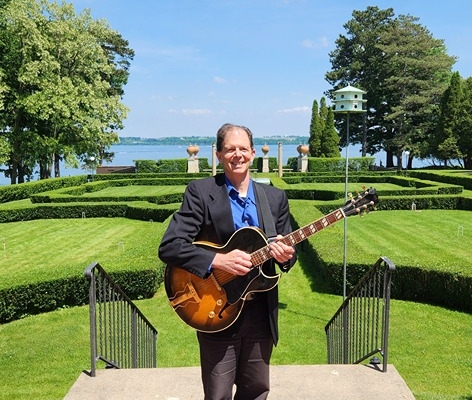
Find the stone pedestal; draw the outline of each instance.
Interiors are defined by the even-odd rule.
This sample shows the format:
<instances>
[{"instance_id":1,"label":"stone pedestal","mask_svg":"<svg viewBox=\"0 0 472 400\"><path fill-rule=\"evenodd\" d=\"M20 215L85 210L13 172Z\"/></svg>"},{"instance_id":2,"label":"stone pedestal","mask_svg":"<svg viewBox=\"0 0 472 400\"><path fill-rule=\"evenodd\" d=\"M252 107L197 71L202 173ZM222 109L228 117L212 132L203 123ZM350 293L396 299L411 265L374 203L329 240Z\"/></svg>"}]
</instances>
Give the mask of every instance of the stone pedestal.
<instances>
[{"instance_id":1,"label":"stone pedestal","mask_svg":"<svg viewBox=\"0 0 472 400\"><path fill-rule=\"evenodd\" d=\"M305 155L300 155L298 158L298 171L301 172L307 172L308 166L308 157Z\"/></svg>"},{"instance_id":2,"label":"stone pedestal","mask_svg":"<svg viewBox=\"0 0 472 400\"><path fill-rule=\"evenodd\" d=\"M269 159L268 155L267 155L270 149L269 148L266 143L261 149L264 155L263 154L262 163L262 171L260 171L264 173L266 172L270 172L269 165Z\"/></svg>"},{"instance_id":3,"label":"stone pedestal","mask_svg":"<svg viewBox=\"0 0 472 400\"><path fill-rule=\"evenodd\" d=\"M188 173L198 173L200 172L199 168L199 164L197 155L199 151L199 147L196 145L189 145L187 149L187 153L189 154L187 170Z\"/></svg>"},{"instance_id":4,"label":"stone pedestal","mask_svg":"<svg viewBox=\"0 0 472 400\"><path fill-rule=\"evenodd\" d=\"M270 172L269 165L269 157L266 155L264 155L262 159L262 171L263 173L268 172Z\"/></svg>"},{"instance_id":5,"label":"stone pedestal","mask_svg":"<svg viewBox=\"0 0 472 400\"><path fill-rule=\"evenodd\" d=\"M300 172L307 172L308 168L308 157L309 147L306 145L300 145L296 148L299 154L297 166L297 170Z\"/></svg>"},{"instance_id":6,"label":"stone pedestal","mask_svg":"<svg viewBox=\"0 0 472 400\"><path fill-rule=\"evenodd\" d=\"M200 172L199 167L198 157L194 156L190 156L192 157L188 158L188 163L187 172L190 173L198 173Z\"/></svg>"}]
</instances>

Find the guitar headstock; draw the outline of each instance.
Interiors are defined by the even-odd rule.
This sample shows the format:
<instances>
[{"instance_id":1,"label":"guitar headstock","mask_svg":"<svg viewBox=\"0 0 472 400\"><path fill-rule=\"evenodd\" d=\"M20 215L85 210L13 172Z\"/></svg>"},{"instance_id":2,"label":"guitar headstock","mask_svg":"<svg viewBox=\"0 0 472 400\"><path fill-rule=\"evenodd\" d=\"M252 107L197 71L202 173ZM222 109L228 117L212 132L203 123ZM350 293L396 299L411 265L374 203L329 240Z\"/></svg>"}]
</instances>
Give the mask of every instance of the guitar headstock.
<instances>
[{"instance_id":1,"label":"guitar headstock","mask_svg":"<svg viewBox=\"0 0 472 400\"><path fill-rule=\"evenodd\" d=\"M346 217L348 216L362 213L363 211L367 211L376 204L378 203L378 197L375 188L369 188L360 193L356 196L351 196L350 200L347 201L342 209Z\"/></svg>"}]
</instances>

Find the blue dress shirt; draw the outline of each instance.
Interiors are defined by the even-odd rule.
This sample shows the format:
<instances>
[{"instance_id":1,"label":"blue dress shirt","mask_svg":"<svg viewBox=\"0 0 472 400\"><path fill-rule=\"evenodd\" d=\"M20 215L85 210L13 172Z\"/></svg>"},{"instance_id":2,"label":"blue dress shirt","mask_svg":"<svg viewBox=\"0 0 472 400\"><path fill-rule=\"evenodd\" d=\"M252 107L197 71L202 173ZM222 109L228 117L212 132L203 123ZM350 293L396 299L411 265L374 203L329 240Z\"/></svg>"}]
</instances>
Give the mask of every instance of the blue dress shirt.
<instances>
[{"instance_id":1,"label":"blue dress shirt","mask_svg":"<svg viewBox=\"0 0 472 400\"><path fill-rule=\"evenodd\" d=\"M252 179L250 181L247 194L245 198L240 197L239 193L226 177L226 182L230 201L235 231L246 226L252 226L259 227L258 215L257 214L256 201Z\"/></svg>"}]
</instances>

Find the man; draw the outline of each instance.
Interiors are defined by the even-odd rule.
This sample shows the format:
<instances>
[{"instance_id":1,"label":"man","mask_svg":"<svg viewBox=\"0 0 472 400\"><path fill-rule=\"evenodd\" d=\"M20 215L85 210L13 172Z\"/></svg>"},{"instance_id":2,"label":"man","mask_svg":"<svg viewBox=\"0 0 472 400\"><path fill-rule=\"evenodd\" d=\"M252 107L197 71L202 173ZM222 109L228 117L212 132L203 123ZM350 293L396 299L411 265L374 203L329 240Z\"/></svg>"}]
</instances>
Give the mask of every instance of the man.
<instances>
[{"instance_id":1,"label":"man","mask_svg":"<svg viewBox=\"0 0 472 400\"><path fill-rule=\"evenodd\" d=\"M258 183L251 179L249 169L255 155L252 132L246 127L225 123L217 132L216 154L224 172L213 177L191 181L187 187L181 207L174 215L159 247L159 256L170 268L179 267L205 279L218 270L239 277L244 276L252 270L253 266L249 252L237 248L227 252L215 252L210 249L195 245L193 241L203 241L224 245L238 229L247 226L257 227L267 232L275 229L276 238L269 244L270 255L283 271L288 271L296 261L295 249L280 240L291 231L288 200L285 192L272 186ZM251 292L244 299L244 305L237 319L229 327L217 332L197 332L200 349L202 380L206 400L228 400L232 398L233 386L237 385L234 400L259 400L267 398L269 391L269 364L273 346L277 344L278 336L277 318L278 312L278 292L276 286L269 290ZM268 267L269 274L276 275L275 265L271 258ZM263 207L270 210L264 212Z\"/></svg>"}]
</instances>

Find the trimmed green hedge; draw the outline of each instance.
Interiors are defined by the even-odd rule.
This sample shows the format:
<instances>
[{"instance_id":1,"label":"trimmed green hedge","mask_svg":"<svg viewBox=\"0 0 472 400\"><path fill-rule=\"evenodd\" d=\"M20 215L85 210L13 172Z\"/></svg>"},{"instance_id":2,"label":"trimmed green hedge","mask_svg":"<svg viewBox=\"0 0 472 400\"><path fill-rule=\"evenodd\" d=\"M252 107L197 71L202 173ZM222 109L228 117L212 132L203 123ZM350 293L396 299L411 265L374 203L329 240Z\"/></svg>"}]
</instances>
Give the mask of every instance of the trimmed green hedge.
<instances>
[{"instance_id":1,"label":"trimmed green hedge","mask_svg":"<svg viewBox=\"0 0 472 400\"><path fill-rule=\"evenodd\" d=\"M0 291L0 323L6 323L30 315L51 311L63 307L83 305L88 304L89 282L82 276L74 276L67 278L53 280L9 288ZM132 300L152 297L156 291L163 278L163 271L145 270L136 271L117 271L109 273L112 278Z\"/></svg>"},{"instance_id":2,"label":"trimmed green hedge","mask_svg":"<svg viewBox=\"0 0 472 400\"><path fill-rule=\"evenodd\" d=\"M341 172L345 171L346 165L345 158L322 158L308 157L308 172ZM368 171L372 165L376 162L374 157L354 157L348 159L348 171Z\"/></svg>"},{"instance_id":3,"label":"trimmed green hedge","mask_svg":"<svg viewBox=\"0 0 472 400\"><path fill-rule=\"evenodd\" d=\"M6 210L0 209L0 223L24 221L39 219L87 218L108 217L108 218L123 217L140 220L151 220L161 222L163 221L175 212L178 206L174 205L167 208L158 207L150 203L139 202L128 204L129 203L106 202L102 203L86 203L56 204L45 204L15 209L14 208Z\"/></svg>"},{"instance_id":4,"label":"trimmed green hedge","mask_svg":"<svg viewBox=\"0 0 472 400\"><path fill-rule=\"evenodd\" d=\"M85 174L80 176L76 176L63 178L57 178L37 181L14 185L0 186L0 203L5 203L29 198L35 194L58 189L65 187L73 187L87 182L87 178Z\"/></svg>"},{"instance_id":5,"label":"trimmed green hedge","mask_svg":"<svg viewBox=\"0 0 472 400\"><path fill-rule=\"evenodd\" d=\"M346 167L345 158L340 157L334 158L330 158L308 157L308 164L307 169L309 173L312 172L319 173L321 172L340 173L344 172ZM348 159L348 168L350 172L363 171L368 171L375 162L375 157L354 157ZM288 167L293 169L293 171L298 171L298 157L292 157L288 159Z\"/></svg>"},{"instance_id":6,"label":"trimmed green hedge","mask_svg":"<svg viewBox=\"0 0 472 400\"><path fill-rule=\"evenodd\" d=\"M455 171L447 170L443 171L441 170L433 172L434 171L420 170L409 170L409 175L418 179L425 180L430 180L438 182L446 183L454 185L459 185L463 187L468 190L472 190L472 171L469 171L467 176L467 171L463 171L453 170Z\"/></svg>"},{"instance_id":7,"label":"trimmed green hedge","mask_svg":"<svg viewBox=\"0 0 472 400\"><path fill-rule=\"evenodd\" d=\"M188 159L184 158L185 159L173 159L165 160L167 159L157 161L153 160L136 160L135 162L137 173L179 173L177 172L185 173L187 172L188 164ZM199 167L201 171L202 170L211 168L208 162L208 158L198 158Z\"/></svg>"},{"instance_id":8,"label":"trimmed green hedge","mask_svg":"<svg viewBox=\"0 0 472 400\"><path fill-rule=\"evenodd\" d=\"M396 270L394 274L392 286L392 298L397 299L427 303L460 311L468 312L472 312L472 277L443 271L429 270L423 267L408 266L396 265ZM343 266L338 264L327 263L320 259L316 256L317 263L323 271L323 275L328 282L333 293L342 293L343 289ZM359 282L372 266L371 264L356 264L350 263L348 271L346 271L347 286L348 292ZM315 252L312 248L311 252Z\"/></svg>"}]
</instances>

